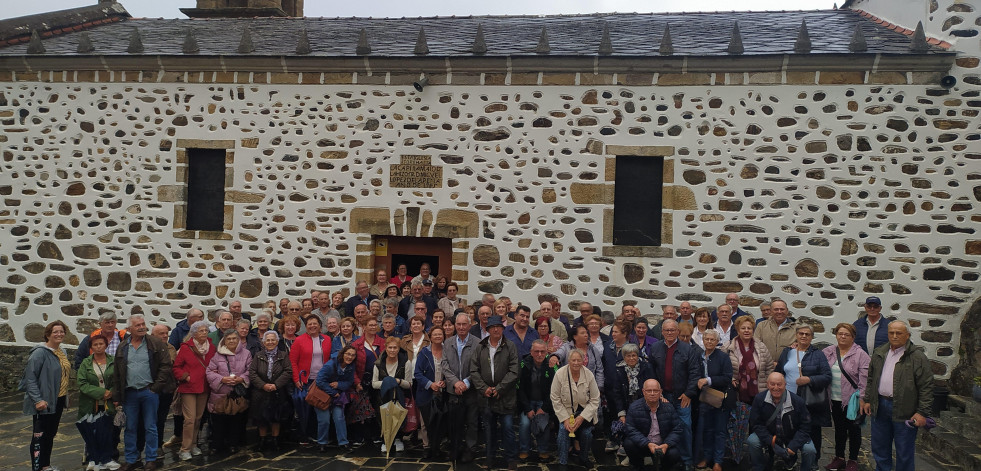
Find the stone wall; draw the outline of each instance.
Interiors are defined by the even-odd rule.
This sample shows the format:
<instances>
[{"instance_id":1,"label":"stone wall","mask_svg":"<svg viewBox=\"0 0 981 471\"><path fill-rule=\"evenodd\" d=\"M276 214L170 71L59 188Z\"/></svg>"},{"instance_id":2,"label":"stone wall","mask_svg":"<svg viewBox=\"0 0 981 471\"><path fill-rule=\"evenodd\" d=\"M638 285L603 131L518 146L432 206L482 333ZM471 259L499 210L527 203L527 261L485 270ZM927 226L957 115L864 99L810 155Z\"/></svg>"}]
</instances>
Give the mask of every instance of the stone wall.
<instances>
[{"instance_id":1,"label":"stone wall","mask_svg":"<svg viewBox=\"0 0 981 471\"><path fill-rule=\"evenodd\" d=\"M268 299L306 296L312 289L351 290L354 278L367 279L374 264L374 235L411 235L453 238L453 276L472 300L481 292L500 293L527 304L552 295L571 310L582 299L615 311L625 302L638 304L644 314L657 314L664 304L719 305L728 292L738 293L748 310L776 296L788 300L795 315L816 326L819 341L832 341L828 330L839 322L855 320L867 295L883 297L885 314L908 320L943 378L957 362L958 325L979 290L980 228L978 55L977 47L957 58L954 89L939 87L939 74L861 72L480 74L474 81L449 75L418 93L381 71L377 78L334 74L222 73L179 74L130 71L0 73L0 229L0 268L0 343L21 346L39 341L43 323L64 318L77 336L92 330L99 312L146 313L152 322L175 322L192 306L211 310L239 298L255 311ZM611 243L616 156L664 156L662 246L625 248ZM184 227L188 148L226 149L224 231L191 231ZM436 184L426 173L427 188L392 187L393 166L425 162L442 170Z\"/></svg>"}]
</instances>

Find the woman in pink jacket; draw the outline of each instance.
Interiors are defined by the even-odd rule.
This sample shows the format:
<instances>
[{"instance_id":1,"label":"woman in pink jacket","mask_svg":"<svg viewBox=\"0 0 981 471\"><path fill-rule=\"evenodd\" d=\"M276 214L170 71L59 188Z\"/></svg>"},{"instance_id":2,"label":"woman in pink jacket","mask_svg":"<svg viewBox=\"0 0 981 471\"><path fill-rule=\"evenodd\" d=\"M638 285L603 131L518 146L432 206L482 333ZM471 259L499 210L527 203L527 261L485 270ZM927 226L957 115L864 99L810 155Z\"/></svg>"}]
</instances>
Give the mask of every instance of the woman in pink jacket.
<instances>
[{"instance_id":1,"label":"woman in pink jacket","mask_svg":"<svg viewBox=\"0 0 981 471\"><path fill-rule=\"evenodd\" d=\"M840 323L833 329L838 343L822 349L831 367L832 381L829 390L832 402L832 416L835 433L835 457L826 468L830 471L838 470L857 471L857 459L861 441L861 423L858 417L853 420L848 419L846 413L851 396L857 391L860 398L864 397L870 362L870 355L855 344L856 330L852 324ZM844 457L846 439L849 446L849 456L847 462Z\"/></svg>"},{"instance_id":2,"label":"woman in pink jacket","mask_svg":"<svg viewBox=\"0 0 981 471\"><path fill-rule=\"evenodd\" d=\"M206 373L211 392L208 402L208 409L211 414L213 429L213 449L220 453L225 452L235 453L244 428L239 426L247 410L237 411L233 414L228 414L223 407L226 398L246 397L249 384L249 369L251 361L251 354L236 329L227 329L220 341L216 353L212 358ZM246 388L245 394L242 394L241 388Z\"/></svg>"},{"instance_id":3,"label":"woman in pink jacket","mask_svg":"<svg viewBox=\"0 0 981 471\"><path fill-rule=\"evenodd\" d=\"M196 446L198 433L210 390L206 375L207 366L211 361L216 352L216 348L211 342L208 336L209 330L209 323L203 320L193 323L190 329L189 338L182 344L174 361L173 374L178 383L178 391L181 395L181 406L185 420L183 424L181 449L179 455L181 460L190 460L192 456L202 455L201 449Z\"/></svg>"}]
</instances>

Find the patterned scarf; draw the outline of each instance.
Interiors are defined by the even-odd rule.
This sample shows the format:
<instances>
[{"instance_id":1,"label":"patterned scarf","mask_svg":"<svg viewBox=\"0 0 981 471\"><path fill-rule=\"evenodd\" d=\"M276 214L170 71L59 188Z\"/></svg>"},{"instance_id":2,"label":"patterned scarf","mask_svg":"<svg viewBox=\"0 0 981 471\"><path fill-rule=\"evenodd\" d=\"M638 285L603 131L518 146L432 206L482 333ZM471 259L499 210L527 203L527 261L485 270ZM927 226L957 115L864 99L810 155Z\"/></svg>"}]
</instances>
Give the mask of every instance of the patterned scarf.
<instances>
[{"instance_id":1,"label":"patterned scarf","mask_svg":"<svg viewBox=\"0 0 981 471\"><path fill-rule=\"evenodd\" d=\"M638 381L638 377L640 368L640 360L639 362L632 367L625 364L624 368L628 381L628 397L634 397L637 392L640 388Z\"/></svg>"},{"instance_id":2,"label":"patterned scarf","mask_svg":"<svg viewBox=\"0 0 981 471\"><path fill-rule=\"evenodd\" d=\"M758 366L755 361L755 340L751 339L747 345L744 345L742 339L735 340L742 356L739 368L739 400L750 405L758 393Z\"/></svg>"},{"instance_id":3,"label":"patterned scarf","mask_svg":"<svg viewBox=\"0 0 981 471\"><path fill-rule=\"evenodd\" d=\"M278 353L278 347L271 350L264 350L268 365L267 374L268 379L272 382L273 367L277 353Z\"/></svg>"}]
</instances>

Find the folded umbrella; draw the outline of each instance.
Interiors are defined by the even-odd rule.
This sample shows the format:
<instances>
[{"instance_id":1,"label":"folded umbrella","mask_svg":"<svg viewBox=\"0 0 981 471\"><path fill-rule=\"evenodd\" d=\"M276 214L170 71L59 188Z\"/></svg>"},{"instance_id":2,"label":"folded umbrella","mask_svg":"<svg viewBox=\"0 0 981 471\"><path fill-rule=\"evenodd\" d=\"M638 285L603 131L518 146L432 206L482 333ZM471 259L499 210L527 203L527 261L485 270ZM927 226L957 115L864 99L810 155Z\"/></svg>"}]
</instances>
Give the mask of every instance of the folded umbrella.
<instances>
[{"instance_id":1,"label":"folded umbrella","mask_svg":"<svg viewBox=\"0 0 981 471\"><path fill-rule=\"evenodd\" d=\"M389 456L395 437L401 428L407 414L407 410L394 400L386 403L379 408L383 438L386 448L386 460Z\"/></svg>"}]
</instances>

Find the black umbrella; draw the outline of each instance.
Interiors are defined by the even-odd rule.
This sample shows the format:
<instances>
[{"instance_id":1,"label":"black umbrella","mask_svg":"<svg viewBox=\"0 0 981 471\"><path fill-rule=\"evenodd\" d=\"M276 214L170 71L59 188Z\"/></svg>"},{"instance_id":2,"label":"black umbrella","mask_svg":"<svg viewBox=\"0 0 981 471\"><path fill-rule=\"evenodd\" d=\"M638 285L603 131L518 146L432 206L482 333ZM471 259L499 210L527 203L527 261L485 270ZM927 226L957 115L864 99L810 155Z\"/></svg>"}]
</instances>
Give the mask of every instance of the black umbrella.
<instances>
[{"instance_id":1,"label":"black umbrella","mask_svg":"<svg viewBox=\"0 0 981 471\"><path fill-rule=\"evenodd\" d=\"M102 444L102 449L106 449L105 444L112 443L113 423L113 418L105 411L101 411L96 413L87 415L75 423L83 439L88 454L91 460L99 464L108 462L110 458L109 453L105 453L106 456L98 456L94 453L100 449L100 444Z\"/></svg>"}]
</instances>

